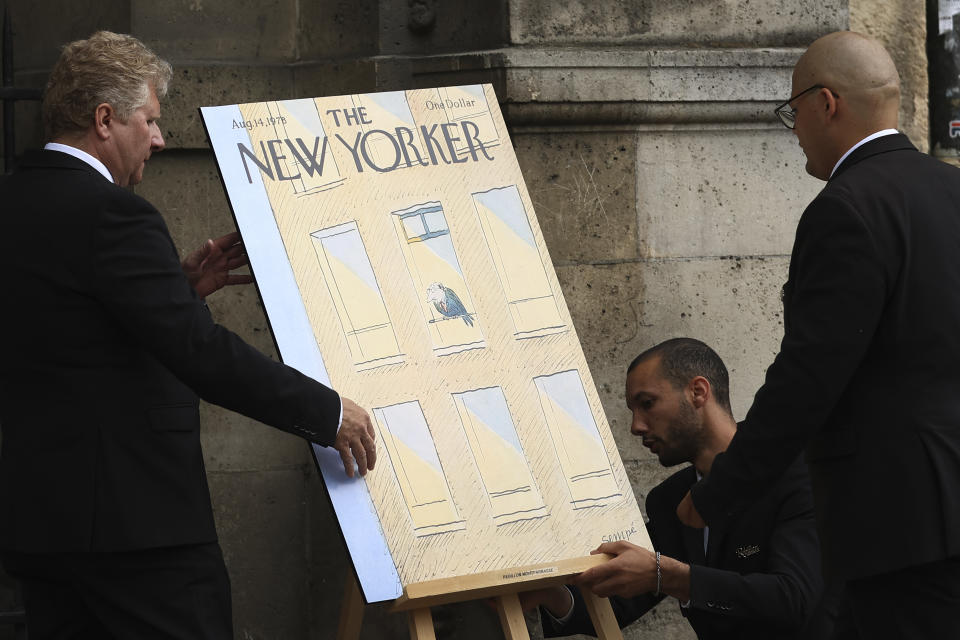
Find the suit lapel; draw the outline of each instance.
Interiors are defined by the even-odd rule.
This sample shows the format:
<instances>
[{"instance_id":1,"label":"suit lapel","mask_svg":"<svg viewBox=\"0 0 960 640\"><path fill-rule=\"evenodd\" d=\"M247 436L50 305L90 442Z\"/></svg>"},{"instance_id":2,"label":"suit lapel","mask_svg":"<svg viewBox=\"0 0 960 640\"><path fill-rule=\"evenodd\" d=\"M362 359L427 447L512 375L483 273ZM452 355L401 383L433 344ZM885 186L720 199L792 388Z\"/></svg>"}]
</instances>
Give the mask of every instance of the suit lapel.
<instances>
[{"instance_id":1,"label":"suit lapel","mask_svg":"<svg viewBox=\"0 0 960 640\"><path fill-rule=\"evenodd\" d=\"M695 529L682 524L678 520L682 542L688 561L693 564L704 565L706 564L703 541L703 529ZM696 469L691 465L685 471L685 483L684 490L677 499L678 505L680 500L686 493L697 481Z\"/></svg>"}]
</instances>

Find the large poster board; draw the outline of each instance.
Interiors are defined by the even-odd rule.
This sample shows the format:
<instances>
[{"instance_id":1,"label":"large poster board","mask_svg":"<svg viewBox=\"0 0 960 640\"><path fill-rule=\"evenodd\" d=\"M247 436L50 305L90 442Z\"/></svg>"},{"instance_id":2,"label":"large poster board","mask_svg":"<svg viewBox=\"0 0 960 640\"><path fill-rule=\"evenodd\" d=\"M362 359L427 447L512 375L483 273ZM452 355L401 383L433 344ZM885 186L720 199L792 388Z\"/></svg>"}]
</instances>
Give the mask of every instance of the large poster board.
<instances>
[{"instance_id":1,"label":"large poster board","mask_svg":"<svg viewBox=\"0 0 960 640\"><path fill-rule=\"evenodd\" d=\"M554 271L492 87L475 85L200 108L279 350L284 361L368 408L377 433L378 465L365 479L347 480L335 451L313 447L367 602L399 598L405 585L429 580L532 565L583 556L604 541L626 539L649 548L649 539L608 425Z\"/></svg>"}]
</instances>

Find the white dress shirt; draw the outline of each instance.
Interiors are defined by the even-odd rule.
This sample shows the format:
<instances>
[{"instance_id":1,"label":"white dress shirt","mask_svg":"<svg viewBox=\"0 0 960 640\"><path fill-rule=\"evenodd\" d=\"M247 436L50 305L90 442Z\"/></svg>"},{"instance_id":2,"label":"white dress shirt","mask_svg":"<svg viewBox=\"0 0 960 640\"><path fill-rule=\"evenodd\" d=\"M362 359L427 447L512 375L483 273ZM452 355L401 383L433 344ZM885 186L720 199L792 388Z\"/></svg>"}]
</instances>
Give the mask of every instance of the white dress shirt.
<instances>
[{"instance_id":1,"label":"white dress shirt","mask_svg":"<svg viewBox=\"0 0 960 640\"><path fill-rule=\"evenodd\" d=\"M71 146L58 143L50 142L45 145L44 149L65 153L83 161L95 169L111 182L115 182L110 172L107 168L100 160L80 149Z\"/></svg>"},{"instance_id":2,"label":"white dress shirt","mask_svg":"<svg viewBox=\"0 0 960 640\"><path fill-rule=\"evenodd\" d=\"M861 146L873 140L881 137L898 133L897 129L884 129L868 136L862 139L843 154L836 164L831 172L830 177L831 178L842 163L852 152Z\"/></svg>"}]
</instances>

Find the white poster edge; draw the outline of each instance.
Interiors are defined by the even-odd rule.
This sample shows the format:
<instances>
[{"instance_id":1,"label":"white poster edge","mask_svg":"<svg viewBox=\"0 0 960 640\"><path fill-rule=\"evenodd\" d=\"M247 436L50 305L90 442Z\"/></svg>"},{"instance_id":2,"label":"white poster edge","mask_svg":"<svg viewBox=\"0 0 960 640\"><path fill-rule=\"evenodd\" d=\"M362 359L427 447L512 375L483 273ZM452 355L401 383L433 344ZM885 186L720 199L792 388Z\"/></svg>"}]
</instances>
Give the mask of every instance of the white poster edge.
<instances>
[{"instance_id":1,"label":"white poster edge","mask_svg":"<svg viewBox=\"0 0 960 640\"><path fill-rule=\"evenodd\" d=\"M263 215L271 206L258 170L252 170L248 176L240 170L241 163L225 163L220 160L238 152L237 143L242 142L250 148L251 142L238 105L204 106L200 110L236 222L252 265L268 320L283 362L327 386L330 382L292 271L279 230L272 216ZM365 481L358 477L351 479L346 476L339 454L333 449L313 445L312 450L324 481L366 601L370 603L396 599L402 595L402 586Z\"/></svg>"}]
</instances>

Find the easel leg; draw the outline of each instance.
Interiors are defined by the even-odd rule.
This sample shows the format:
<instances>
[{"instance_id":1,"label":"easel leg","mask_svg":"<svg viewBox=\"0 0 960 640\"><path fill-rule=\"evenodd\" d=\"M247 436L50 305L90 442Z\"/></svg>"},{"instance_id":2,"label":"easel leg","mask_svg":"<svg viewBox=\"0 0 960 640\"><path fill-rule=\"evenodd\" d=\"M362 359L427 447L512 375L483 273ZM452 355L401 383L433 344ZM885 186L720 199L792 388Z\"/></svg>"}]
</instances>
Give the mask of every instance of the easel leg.
<instances>
[{"instance_id":1,"label":"easel leg","mask_svg":"<svg viewBox=\"0 0 960 640\"><path fill-rule=\"evenodd\" d=\"M498 612L504 632L506 640L529 640L529 635L524 616L517 593L514 592L503 595L496 598Z\"/></svg>"},{"instance_id":2,"label":"easel leg","mask_svg":"<svg viewBox=\"0 0 960 640\"><path fill-rule=\"evenodd\" d=\"M582 592L585 599L585 603L597 634L598 640L623 640L623 636L618 624L610 603L608 599L597 596L585 588Z\"/></svg>"},{"instance_id":3,"label":"easel leg","mask_svg":"<svg viewBox=\"0 0 960 640\"><path fill-rule=\"evenodd\" d=\"M355 577L348 570L344 591L336 640L359 640L364 610L364 601Z\"/></svg>"},{"instance_id":4,"label":"easel leg","mask_svg":"<svg viewBox=\"0 0 960 640\"><path fill-rule=\"evenodd\" d=\"M436 636L429 607L410 611L408 615L410 636L412 640L436 640Z\"/></svg>"}]
</instances>

